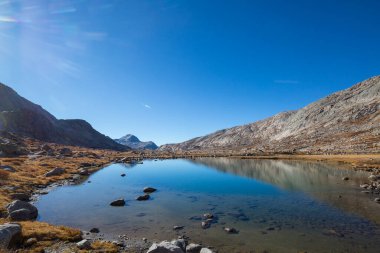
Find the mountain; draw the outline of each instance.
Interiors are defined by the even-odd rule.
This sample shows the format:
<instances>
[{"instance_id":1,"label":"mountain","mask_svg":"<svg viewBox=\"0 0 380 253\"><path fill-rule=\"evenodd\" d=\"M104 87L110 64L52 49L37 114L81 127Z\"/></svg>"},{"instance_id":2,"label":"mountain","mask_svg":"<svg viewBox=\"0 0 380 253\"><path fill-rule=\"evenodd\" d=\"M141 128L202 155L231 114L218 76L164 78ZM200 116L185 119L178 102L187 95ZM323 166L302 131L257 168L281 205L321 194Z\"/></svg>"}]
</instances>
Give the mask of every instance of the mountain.
<instances>
[{"instance_id":1,"label":"mountain","mask_svg":"<svg viewBox=\"0 0 380 253\"><path fill-rule=\"evenodd\" d=\"M0 83L0 130L14 133L21 136L29 137L43 141L68 145L80 146L92 148L97 148L119 150L126 150L126 147L117 143L110 138L98 132L86 121L77 119L63 120L56 119L55 117L38 105L31 102L17 94L14 90L7 86Z\"/></svg>"},{"instance_id":2,"label":"mountain","mask_svg":"<svg viewBox=\"0 0 380 253\"><path fill-rule=\"evenodd\" d=\"M337 92L295 111L283 112L266 119L245 125L222 130L202 137L198 137L178 144L169 144L161 146L159 150L164 151L238 151L244 153L259 153L263 152L280 153L367 153L380 151L380 76L376 76L357 84L345 90Z\"/></svg>"},{"instance_id":3,"label":"mountain","mask_svg":"<svg viewBox=\"0 0 380 253\"><path fill-rule=\"evenodd\" d=\"M116 142L123 145L130 147L133 149L141 150L145 149L154 150L158 148L158 147L155 143L151 141L145 142L140 141L136 136L129 134L126 135L118 139L115 139Z\"/></svg>"}]
</instances>

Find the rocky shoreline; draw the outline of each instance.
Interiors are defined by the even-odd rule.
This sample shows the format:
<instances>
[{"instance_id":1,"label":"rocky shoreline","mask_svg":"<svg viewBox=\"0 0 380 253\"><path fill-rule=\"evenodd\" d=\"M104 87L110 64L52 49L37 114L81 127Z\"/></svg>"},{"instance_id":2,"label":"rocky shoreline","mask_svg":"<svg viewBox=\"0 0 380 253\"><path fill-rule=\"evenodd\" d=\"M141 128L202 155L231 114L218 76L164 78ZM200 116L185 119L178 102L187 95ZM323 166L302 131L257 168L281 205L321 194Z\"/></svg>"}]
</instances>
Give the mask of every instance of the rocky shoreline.
<instances>
[{"instance_id":1,"label":"rocky shoreline","mask_svg":"<svg viewBox=\"0 0 380 253\"><path fill-rule=\"evenodd\" d=\"M91 174L113 163L143 163L143 159L172 159L181 158L194 159L198 157L222 157L223 154L179 154L160 152L119 152L103 150L95 150L73 147L63 147L59 145L49 144L32 143L28 150L35 150L27 156L15 156L0 158L1 185L0 190L5 198L2 203L7 204L16 201L22 201L22 207L11 211L3 209L2 214L0 236L8 235L8 244L2 247L11 247L19 252L32 252L36 249L44 248L46 252L55 252L59 249L69 248L74 251L82 247L90 247L94 250L107 249L111 252L166 252L164 247L174 248L178 251L166 251L170 252L199 252L201 251L188 251L186 247L195 243L179 234L176 242L172 241L156 242L150 241L145 238L135 238L129 235L108 235L96 230L88 231L80 231L63 228L57 234L57 238L47 238L29 230L38 231L40 226L55 227L53 226L33 221L36 215L32 212L25 211L25 203L34 203L42 194L47 194L54 188L65 185L74 185L86 181ZM311 160L318 162L330 162L344 164L355 170L361 170L369 172L370 176L367 184L358 185L358 189L375 201L380 202L377 197L380 192L380 155L368 155L324 156L320 155L310 156L302 155L298 156L286 155L251 156L234 154L225 154L223 156L238 159L278 159ZM209 215L200 221L200 228L206 229L216 221ZM142 189L143 195L136 197L144 200L148 194L154 192L153 188ZM237 229L228 227L224 229L226 233L238 233ZM70 230L70 235L67 239L59 234ZM31 222L17 221L21 216L21 221L27 217ZM83 240L88 240L81 245L76 244ZM32 173L28 173L27 168L33 168ZM185 244L177 242L184 239ZM24 236L30 233L34 236ZM212 252L205 249L202 252ZM180 226L175 230L181 231ZM350 180L348 177L341 180ZM39 245L42 239L43 244Z\"/></svg>"}]
</instances>

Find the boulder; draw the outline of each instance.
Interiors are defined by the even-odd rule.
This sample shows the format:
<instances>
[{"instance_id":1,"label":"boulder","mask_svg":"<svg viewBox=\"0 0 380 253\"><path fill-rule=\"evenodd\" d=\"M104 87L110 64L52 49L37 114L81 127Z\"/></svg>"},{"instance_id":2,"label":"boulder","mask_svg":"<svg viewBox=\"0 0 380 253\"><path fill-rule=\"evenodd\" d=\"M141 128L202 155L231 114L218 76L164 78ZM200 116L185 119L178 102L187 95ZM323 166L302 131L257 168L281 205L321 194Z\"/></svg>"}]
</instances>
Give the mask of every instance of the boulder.
<instances>
[{"instance_id":1,"label":"boulder","mask_svg":"<svg viewBox=\"0 0 380 253\"><path fill-rule=\"evenodd\" d=\"M73 175L72 176L72 180L77 181L81 179L81 176L79 174L75 174Z\"/></svg>"},{"instance_id":2,"label":"boulder","mask_svg":"<svg viewBox=\"0 0 380 253\"><path fill-rule=\"evenodd\" d=\"M31 220L36 218L35 216L30 210L23 208L24 209L19 209L14 211L10 213L9 212L9 217L14 221L22 221Z\"/></svg>"},{"instance_id":3,"label":"boulder","mask_svg":"<svg viewBox=\"0 0 380 253\"><path fill-rule=\"evenodd\" d=\"M0 141L0 155L2 154L6 156L15 156L24 155L28 154L28 151L23 147L18 145L18 144L10 142L5 142L1 143Z\"/></svg>"},{"instance_id":4,"label":"boulder","mask_svg":"<svg viewBox=\"0 0 380 253\"><path fill-rule=\"evenodd\" d=\"M190 243L191 244L187 245L186 249L186 253L199 253L202 248L202 246L198 244Z\"/></svg>"},{"instance_id":5,"label":"boulder","mask_svg":"<svg viewBox=\"0 0 380 253\"><path fill-rule=\"evenodd\" d=\"M361 183L360 188L362 188L367 189L365 188L369 187L369 184L362 184Z\"/></svg>"},{"instance_id":6,"label":"boulder","mask_svg":"<svg viewBox=\"0 0 380 253\"><path fill-rule=\"evenodd\" d=\"M369 180L374 181L376 181L380 179L380 175L371 175L367 178L369 178Z\"/></svg>"},{"instance_id":7,"label":"boulder","mask_svg":"<svg viewBox=\"0 0 380 253\"><path fill-rule=\"evenodd\" d=\"M172 244L177 246L181 248L185 253L186 249L186 241L183 239L175 239L177 240L172 240L171 242Z\"/></svg>"},{"instance_id":8,"label":"boulder","mask_svg":"<svg viewBox=\"0 0 380 253\"><path fill-rule=\"evenodd\" d=\"M179 246L175 245L170 242L166 241L163 241L159 243L153 243L151 247L148 249L147 253L184 253L184 252Z\"/></svg>"},{"instance_id":9,"label":"boulder","mask_svg":"<svg viewBox=\"0 0 380 253\"><path fill-rule=\"evenodd\" d=\"M92 228L90 231L90 233L98 233L101 231L97 228Z\"/></svg>"},{"instance_id":10,"label":"boulder","mask_svg":"<svg viewBox=\"0 0 380 253\"><path fill-rule=\"evenodd\" d=\"M19 200L16 200L7 205L7 210L9 215L12 220L31 220L37 218L38 214L38 212L37 208L33 205L27 202Z\"/></svg>"},{"instance_id":11,"label":"boulder","mask_svg":"<svg viewBox=\"0 0 380 253\"><path fill-rule=\"evenodd\" d=\"M46 177L57 176L63 174L65 171L65 169L61 168L55 168L45 174Z\"/></svg>"},{"instance_id":12,"label":"boulder","mask_svg":"<svg viewBox=\"0 0 380 253\"><path fill-rule=\"evenodd\" d=\"M123 199L118 199L113 201L109 204L112 206L124 206L125 204L125 200Z\"/></svg>"},{"instance_id":13,"label":"boulder","mask_svg":"<svg viewBox=\"0 0 380 253\"><path fill-rule=\"evenodd\" d=\"M6 224L0 225L0 251L1 253L1 249L7 249L8 247L21 240L21 227L19 224L9 223L4 223Z\"/></svg>"},{"instance_id":14,"label":"boulder","mask_svg":"<svg viewBox=\"0 0 380 253\"><path fill-rule=\"evenodd\" d=\"M28 201L30 200L30 194L24 193L13 193L12 195L11 193L11 198L15 200Z\"/></svg>"},{"instance_id":15,"label":"boulder","mask_svg":"<svg viewBox=\"0 0 380 253\"><path fill-rule=\"evenodd\" d=\"M149 199L150 197L150 195L146 194L144 195L138 196L136 199L136 200L141 201L145 201Z\"/></svg>"},{"instance_id":16,"label":"boulder","mask_svg":"<svg viewBox=\"0 0 380 253\"><path fill-rule=\"evenodd\" d=\"M201 253L213 253L215 252L210 249L206 248L202 248L200 252Z\"/></svg>"},{"instance_id":17,"label":"boulder","mask_svg":"<svg viewBox=\"0 0 380 253\"><path fill-rule=\"evenodd\" d=\"M79 175L85 176L90 174L89 173L87 169L85 168L83 168L79 170Z\"/></svg>"},{"instance_id":18,"label":"boulder","mask_svg":"<svg viewBox=\"0 0 380 253\"><path fill-rule=\"evenodd\" d=\"M91 249L91 244L89 240L84 239L84 240L81 241L76 244L79 249L83 250L87 250Z\"/></svg>"},{"instance_id":19,"label":"boulder","mask_svg":"<svg viewBox=\"0 0 380 253\"><path fill-rule=\"evenodd\" d=\"M152 193L158 190L152 187L145 187L143 190L144 193Z\"/></svg>"}]
</instances>

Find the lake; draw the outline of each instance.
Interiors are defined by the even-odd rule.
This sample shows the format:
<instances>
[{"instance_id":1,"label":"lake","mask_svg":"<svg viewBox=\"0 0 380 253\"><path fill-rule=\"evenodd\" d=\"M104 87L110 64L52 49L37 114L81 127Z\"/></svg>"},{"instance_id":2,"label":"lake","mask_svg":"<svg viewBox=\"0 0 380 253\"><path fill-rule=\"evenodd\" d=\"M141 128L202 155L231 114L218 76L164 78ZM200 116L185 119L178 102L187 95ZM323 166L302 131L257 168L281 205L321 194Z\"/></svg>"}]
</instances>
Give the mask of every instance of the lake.
<instances>
[{"instance_id":1,"label":"lake","mask_svg":"<svg viewBox=\"0 0 380 253\"><path fill-rule=\"evenodd\" d=\"M371 196L360 192L358 185L367 181L368 173L338 167L320 162L218 158L200 158L192 160L179 159L171 160L149 160L133 166L120 164L113 164L93 174L84 182L80 184L56 188L46 195L42 195L35 204L39 210L38 220L54 224L71 226L87 231L94 227L99 228L102 233L115 234L126 234L132 238L146 238L150 241L171 240L180 235L187 235L192 242L215 247L220 252L361 252L379 252L380 242L380 205L374 202ZM146 185L157 189L148 201L135 201ZM211 213L216 217L208 230L201 227L203 213ZM113 207L108 204L118 198L124 198L127 204L122 207ZM229 234L224 231L223 227L232 227L238 230L238 234ZM172 226L185 226L182 230L174 231ZM341 177L349 177L349 181L343 181Z\"/></svg>"}]
</instances>

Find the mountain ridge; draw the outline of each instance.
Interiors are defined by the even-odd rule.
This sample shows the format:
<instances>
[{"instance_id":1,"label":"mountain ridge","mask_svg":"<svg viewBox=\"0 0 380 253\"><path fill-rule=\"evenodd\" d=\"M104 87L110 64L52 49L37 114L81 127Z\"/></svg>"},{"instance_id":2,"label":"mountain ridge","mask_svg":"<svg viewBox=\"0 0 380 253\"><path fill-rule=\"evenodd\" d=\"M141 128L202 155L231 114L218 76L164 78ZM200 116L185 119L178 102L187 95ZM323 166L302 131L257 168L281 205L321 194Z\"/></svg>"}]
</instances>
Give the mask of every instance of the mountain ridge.
<instances>
[{"instance_id":1,"label":"mountain ridge","mask_svg":"<svg viewBox=\"0 0 380 253\"><path fill-rule=\"evenodd\" d=\"M22 136L29 137L39 140L54 143L92 148L97 148L119 150L127 150L128 148L115 142L110 138L96 131L89 123L84 120L78 119L71 119L65 120L56 118L51 114L40 106L24 98L11 88L0 82L0 130L11 132Z\"/></svg>"},{"instance_id":2,"label":"mountain ridge","mask_svg":"<svg viewBox=\"0 0 380 253\"><path fill-rule=\"evenodd\" d=\"M243 152L249 152L258 153L262 152L287 153L301 152L308 153L333 153L340 152L347 153L367 151L374 152L380 150L380 76L375 76L346 89L333 93L302 108L297 110L278 113L271 117L248 124L220 130L204 136L194 138L178 144L168 144L161 146L158 150L174 152L187 151L239 150Z\"/></svg>"},{"instance_id":3,"label":"mountain ridge","mask_svg":"<svg viewBox=\"0 0 380 253\"><path fill-rule=\"evenodd\" d=\"M130 147L133 149L142 150L144 149L153 150L157 149L158 147L155 143L151 141L143 142L139 140L136 136L131 134L128 134L118 139L114 139L117 143Z\"/></svg>"}]
</instances>

